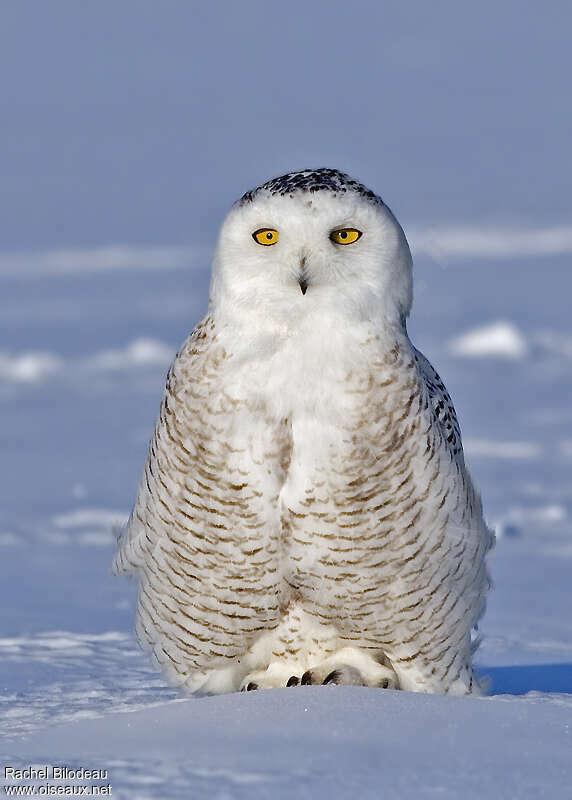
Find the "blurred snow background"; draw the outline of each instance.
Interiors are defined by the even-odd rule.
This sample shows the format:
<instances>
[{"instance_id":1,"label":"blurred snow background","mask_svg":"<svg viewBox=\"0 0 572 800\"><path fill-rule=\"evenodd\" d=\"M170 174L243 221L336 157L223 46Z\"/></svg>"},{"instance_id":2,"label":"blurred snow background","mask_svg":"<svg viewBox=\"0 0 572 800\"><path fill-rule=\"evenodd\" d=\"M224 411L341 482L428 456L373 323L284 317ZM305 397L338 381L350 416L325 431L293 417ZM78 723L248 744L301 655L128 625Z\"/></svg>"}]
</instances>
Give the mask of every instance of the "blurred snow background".
<instances>
[{"instance_id":1,"label":"blurred snow background","mask_svg":"<svg viewBox=\"0 0 572 800\"><path fill-rule=\"evenodd\" d=\"M459 797L454 764L465 758L465 797L481 796L466 750L474 747L489 768L489 796L550 797L572 793L572 751L566 719L572 708L572 354L572 198L569 3L549 0L542 7L514 2L367 2L211 3L140 0L94 3L21 1L3 6L0 39L2 115L0 130L0 728L0 760L85 762L115 758L114 797L157 797L328 796L335 788L378 798L380 781L394 797ZM477 660L491 680L491 700L428 699L348 690L211 699L181 702L137 651L132 636L134 587L108 575L114 540L110 528L128 515L171 357L206 308L210 255L218 226L231 203L250 187L278 173L308 166L335 166L357 176L387 200L407 232L415 257L415 302L409 332L443 376L458 409L468 460L500 539L490 562L496 585L482 627L485 639ZM365 764L358 708L378 707L383 732L370 731ZM187 754L144 738L150 719L166 739L192 742ZM427 771L431 735L445 736L441 772ZM246 727L240 742L226 737L240 719ZM274 710L289 722L280 731L268 721ZM411 732L409 725L430 727L427 742ZM263 754L264 766L252 760L252 748ZM530 756L542 738L542 759ZM301 750L310 748L316 761L304 760ZM390 745L382 722L391 720ZM210 748L210 769L200 767Z\"/></svg>"}]
</instances>

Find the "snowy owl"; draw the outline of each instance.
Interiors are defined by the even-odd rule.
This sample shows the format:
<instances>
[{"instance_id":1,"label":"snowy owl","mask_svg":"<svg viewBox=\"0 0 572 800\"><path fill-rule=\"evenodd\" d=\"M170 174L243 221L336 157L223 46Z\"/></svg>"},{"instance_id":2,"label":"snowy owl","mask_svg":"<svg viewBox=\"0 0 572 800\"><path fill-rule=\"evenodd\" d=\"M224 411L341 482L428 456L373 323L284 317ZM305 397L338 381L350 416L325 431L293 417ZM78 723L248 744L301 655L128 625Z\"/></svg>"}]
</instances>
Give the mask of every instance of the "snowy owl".
<instances>
[{"instance_id":1,"label":"snowy owl","mask_svg":"<svg viewBox=\"0 0 572 800\"><path fill-rule=\"evenodd\" d=\"M483 520L481 502L464 463L459 429L450 397L432 365L410 342L405 326L412 300L412 258L402 229L382 199L351 177L331 168L288 173L246 193L232 208L222 226L214 258L208 312L183 345L172 365L132 514L118 544L114 570L139 576L136 635L171 681L193 692L214 693L321 683L365 685L433 693L467 694L480 691L472 669L472 631L483 612L488 584L485 557L493 538Z\"/></svg>"}]
</instances>

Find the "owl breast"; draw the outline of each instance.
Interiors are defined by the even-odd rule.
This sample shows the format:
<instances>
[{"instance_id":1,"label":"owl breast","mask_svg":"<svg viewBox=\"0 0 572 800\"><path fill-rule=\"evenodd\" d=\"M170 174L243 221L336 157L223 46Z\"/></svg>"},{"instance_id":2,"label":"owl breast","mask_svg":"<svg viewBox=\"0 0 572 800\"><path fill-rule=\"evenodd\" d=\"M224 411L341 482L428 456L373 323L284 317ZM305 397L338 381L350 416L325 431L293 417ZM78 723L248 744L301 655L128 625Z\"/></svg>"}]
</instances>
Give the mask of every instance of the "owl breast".
<instances>
[{"instance_id":1,"label":"owl breast","mask_svg":"<svg viewBox=\"0 0 572 800\"><path fill-rule=\"evenodd\" d=\"M374 336L361 344L360 369L341 369L331 385L322 385L322 404L310 397L310 409L299 400L290 416L291 454L280 494L283 609L294 603L326 630L335 630L340 643L349 642L366 649L383 650L397 662L414 657L416 643L434 639L446 620L462 618L465 637L475 615L481 612L474 598L484 591L486 579L482 566L487 544L482 532L480 501L450 452L442 447L442 440L410 347L396 344L383 348Z\"/></svg>"},{"instance_id":2,"label":"owl breast","mask_svg":"<svg viewBox=\"0 0 572 800\"><path fill-rule=\"evenodd\" d=\"M393 610L392 589L397 563L415 542L416 525L420 517L415 488L414 463L418 454L421 401L417 378L413 369L396 369L395 351L368 360L363 369L344 371L331 387L323 386L324 399L318 414L306 411L300 402L291 419L291 456L286 478L279 495L281 509L285 594L300 602L305 611L337 629L341 637L380 648L380 634L389 637Z\"/></svg>"},{"instance_id":3,"label":"owl breast","mask_svg":"<svg viewBox=\"0 0 572 800\"><path fill-rule=\"evenodd\" d=\"M119 571L140 570L137 634L171 678L193 690L228 691L247 667L256 668L287 656L307 663L350 645L388 655L403 687L450 687L470 662L470 630L482 613L487 580L483 557L491 543L482 521L480 502L456 450L448 446L417 358L405 335L402 341L367 332L338 347L337 331L317 340L290 337L282 348L270 347L268 356L251 359L248 346L231 355L222 338L203 345L199 328L174 362L130 524L117 552L116 567Z\"/></svg>"}]
</instances>

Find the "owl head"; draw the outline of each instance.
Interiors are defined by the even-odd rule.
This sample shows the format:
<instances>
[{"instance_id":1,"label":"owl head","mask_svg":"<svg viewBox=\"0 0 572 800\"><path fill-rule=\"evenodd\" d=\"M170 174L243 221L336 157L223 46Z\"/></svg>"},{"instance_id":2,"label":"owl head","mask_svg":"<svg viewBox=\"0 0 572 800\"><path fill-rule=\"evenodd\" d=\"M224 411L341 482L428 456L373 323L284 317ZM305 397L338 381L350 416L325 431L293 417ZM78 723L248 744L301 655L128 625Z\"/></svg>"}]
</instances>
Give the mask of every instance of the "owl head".
<instances>
[{"instance_id":1,"label":"owl head","mask_svg":"<svg viewBox=\"0 0 572 800\"><path fill-rule=\"evenodd\" d=\"M338 316L345 321L378 320L390 324L404 325L412 300L412 268L410 251L402 228L382 199L350 176L336 170L323 168L290 173L273 179L246 193L232 208L222 226L214 258L211 288L211 309L234 320L242 318L272 327L297 326L304 317Z\"/></svg>"}]
</instances>

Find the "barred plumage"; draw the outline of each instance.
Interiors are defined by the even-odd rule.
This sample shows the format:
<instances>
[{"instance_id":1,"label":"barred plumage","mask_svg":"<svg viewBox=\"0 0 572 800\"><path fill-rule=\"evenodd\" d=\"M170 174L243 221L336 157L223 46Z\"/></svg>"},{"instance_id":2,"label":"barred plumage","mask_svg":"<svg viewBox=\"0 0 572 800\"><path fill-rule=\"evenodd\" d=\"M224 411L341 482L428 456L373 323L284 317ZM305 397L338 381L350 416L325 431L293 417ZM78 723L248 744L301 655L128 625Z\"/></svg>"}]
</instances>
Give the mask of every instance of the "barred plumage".
<instances>
[{"instance_id":1,"label":"barred plumage","mask_svg":"<svg viewBox=\"0 0 572 800\"><path fill-rule=\"evenodd\" d=\"M312 681L347 682L431 692L478 692L472 669L471 630L483 612L488 581L484 559L493 539L483 520L481 504L464 463L460 433L452 403L436 371L408 339L405 322L411 300L411 260L403 232L385 205L371 201L371 193L339 172L330 190L322 173L310 193L303 181L282 180L292 194L256 190L232 210L223 228L214 265L209 313L191 334L172 366L134 509L119 545L114 569L139 574L137 635L172 681L194 690L218 692ZM343 225L364 233L353 248L334 245L327 234ZM278 247L257 247L250 234L266 225L280 231ZM300 292L302 271L309 291Z\"/></svg>"}]
</instances>

